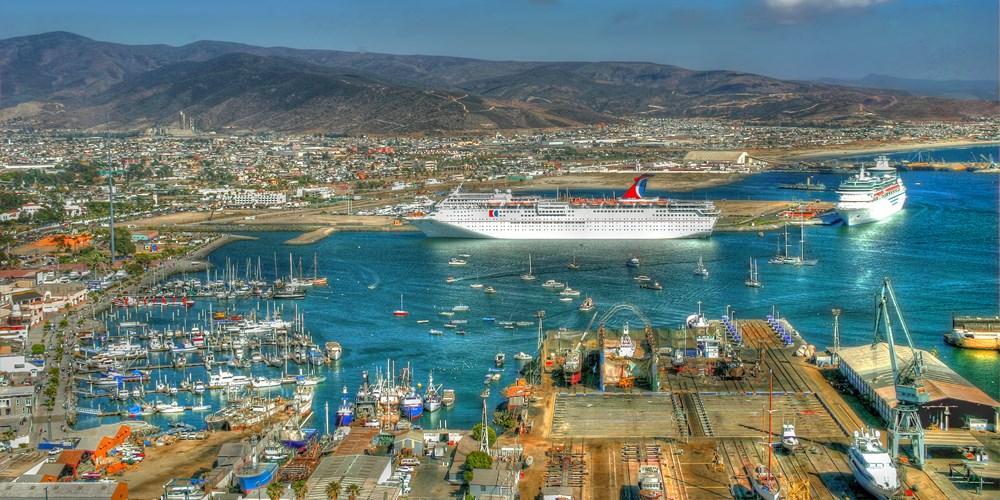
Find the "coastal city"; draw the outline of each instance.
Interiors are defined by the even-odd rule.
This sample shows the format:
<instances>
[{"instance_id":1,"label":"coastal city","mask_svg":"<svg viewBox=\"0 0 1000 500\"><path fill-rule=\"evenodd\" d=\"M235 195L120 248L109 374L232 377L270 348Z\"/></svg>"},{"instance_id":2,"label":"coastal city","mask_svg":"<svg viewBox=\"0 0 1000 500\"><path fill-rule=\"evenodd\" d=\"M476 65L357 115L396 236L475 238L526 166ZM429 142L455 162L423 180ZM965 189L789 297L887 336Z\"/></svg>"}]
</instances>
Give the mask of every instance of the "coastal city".
<instances>
[{"instance_id":1,"label":"coastal city","mask_svg":"<svg viewBox=\"0 0 1000 500\"><path fill-rule=\"evenodd\" d=\"M516 53L483 51L493 59L392 54L287 48L242 28L234 32L259 45L167 37L171 44L105 42L62 31L0 33L0 499L351 499L584 500L994 498L1000 490L1000 165L1000 101L965 73L950 79L880 79L775 78L734 70L690 70L666 63L532 62ZM840 38L839 15L911 18L896 2L820 3L764 0L760 22L781 27L749 28L745 55L764 47L751 33L811 27ZM248 4L246 16L281 33L318 32L301 6L288 6L296 26ZM126 13L97 10L144 26L171 25L176 7ZM530 1L510 13L585 12L606 7ZM65 7L11 9L16 19L67 11ZM401 39L392 53L443 52ZM556 45L539 60L581 59ZM330 5L315 12L350 17L348 7ZM997 11L961 5L982 19ZM599 28L601 40L629 39ZM811 55L828 49L803 42Z\"/></svg>"}]
</instances>

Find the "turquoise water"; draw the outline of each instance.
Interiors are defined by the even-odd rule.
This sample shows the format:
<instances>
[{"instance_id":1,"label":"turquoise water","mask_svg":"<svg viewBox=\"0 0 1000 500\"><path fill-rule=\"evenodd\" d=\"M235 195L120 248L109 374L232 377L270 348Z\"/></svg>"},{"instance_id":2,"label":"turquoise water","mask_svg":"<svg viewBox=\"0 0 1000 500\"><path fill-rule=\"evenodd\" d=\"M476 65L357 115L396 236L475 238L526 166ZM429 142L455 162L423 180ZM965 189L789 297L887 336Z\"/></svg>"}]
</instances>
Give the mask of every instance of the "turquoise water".
<instances>
[{"instance_id":1,"label":"turquoise water","mask_svg":"<svg viewBox=\"0 0 1000 500\"><path fill-rule=\"evenodd\" d=\"M533 327L508 330L480 319L486 315L502 320L531 320L535 310L546 310L545 328L584 328L594 315L576 311L582 297L567 305L539 285L548 278L561 280L595 299L599 313L616 303L633 303L657 326L676 326L697 309L699 300L710 317L719 317L730 304L739 318L764 318L775 305L811 342L823 348L831 343L831 307L841 307L843 345L867 343L872 337L873 298L884 275L892 278L918 347L939 350L941 358L992 396L999 397L1000 359L996 353L956 350L942 343L953 313L995 313L998 308L998 178L991 174L909 172L902 174L910 192L906 208L888 221L860 227L808 227L808 252L820 260L815 268L769 266L765 259L775 252L775 234L760 239L756 233L718 234L709 239L669 241L571 242L467 240L429 240L416 233L342 233L307 247L282 245L295 233L260 233L257 240L232 243L211 255L216 266L262 256L265 274L272 274L273 253L277 251L279 272L286 273L288 251L303 258L309 275L314 251L318 256L320 273L330 278L330 287L313 289L304 301L284 302L287 312L297 305L318 344L335 339L344 345L344 359L327 370L328 381L319 387L315 404L320 427L326 400L334 413L344 384L356 391L362 370L384 366L386 358L413 365L418 381L425 381L429 369L434 371L435 382L457 390L457 406L423 418L425 427L446 420L452 427L472 426L481 412L478 396L484 375L499 349L509 357L503 380L492 387L491 404L500 402L499 388L513 381L517 367L511 356L518 351L532 352L537 332ZM750 177L741 183L683 195L689 198L793 198L803 194L774 188L775 183L801 180L803 175L771 173ZM639 289L623 261L633 253L642 259L641 273L651 275L664 285L661 293ZM468 319L465 337L441 326L448 319L437 314L461 303L472 309L454 316ZM743 284L749 255L760 259L761 289L747 289ZM530 252L538 280L529 285L520 280ZM694 277L691 270L700 255L712 272L709 278ZM491 296L467 286L475 281L496 287L497 294ZM400 293L411 316L401 320L390 313L399 306ZM449 257L470 253L468 266L448 266ZM189 326L210 301L203 298L188 314ZM236 304L239 312L266 307L255 300ZM575 255L583 270L570 272L565 266ZM830 175L816 179L834 187L842 176ZM186 415L172 418L200 424L200 416ZM202 368L190 368L193 378L207 379ZM665 175L651 182L651 192L667 181ZM625 313L610 322L639 321ZM829 199L833 193L809 193L810 197ZM444 330L443 336L428 335L429 327ZM172 421L163 417L153 417L155 424ZM253 375L278 373L260 368ZM97 422L94 418L83 418L84 426ZM417 319L429 319L431 324L419 325ZM461 278L447 285L446 276Z\"/></svg>"}]
</instances>

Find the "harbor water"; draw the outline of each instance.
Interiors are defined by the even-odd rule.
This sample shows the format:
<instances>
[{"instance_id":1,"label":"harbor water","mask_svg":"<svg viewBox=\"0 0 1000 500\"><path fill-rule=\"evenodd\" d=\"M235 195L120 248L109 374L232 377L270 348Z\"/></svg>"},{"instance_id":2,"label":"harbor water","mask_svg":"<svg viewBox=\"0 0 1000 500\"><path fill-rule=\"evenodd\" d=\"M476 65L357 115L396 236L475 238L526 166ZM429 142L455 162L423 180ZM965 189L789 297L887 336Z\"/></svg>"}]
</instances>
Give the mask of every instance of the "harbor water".
<instances>
[{"instance_id":1,"label":"harbor water","mask_svg":"<svg viewBox=\"0 0 1000 500\"><path fill-rule=\"evenodd\" d=\"M942 335L949 330L951 314L995 314L998 308L998 175L942 172L903 172L909 195L905 209L887 221L858 227L810 226L806 228L807 252L819 261L815 268L767 265L777 247L777 233L720 233L708 239L665 241L548 241L430 240L418 233L338 233L310 246L283 246L295 233L255 233L255 240L233 242L210 255L210 261L219 268L261 258L264 277L273 280L276 254L278 276L288 275L288 252L310 277L314 253L329 286L312 288L304 300L278 302L289 320L295 307L305 318L305 326L319 346L330 340L343 344L343 359L317 369L328 378L316 389L314 426L322 428L324 402L329 403L331 427L343 385L356 393L363 369L372 373L390 358L400 367L409 362L415 372L415 381L425 383L432 369L435 383L457 390L456 406L423 416L423 426L469 427L480 420L482 381L499 350L508 356L502 379L491 386L490 407L500 402L501 389L515 380L519 363L512 358L519 350L534 354L537 326L502 327L500 321L533 322L537 310L545 310L545 328L581 329L615 303L629 303L639 308L654 325L676 327L701 304L707 316L717 319L730 305L738 318L763 318L775 308L799 329L807 341L823 349L832 343L832 307L842 308L842 345L866 344L872 338L874 297L884 276L891 277L918 348L935 349L946 363L992 396L1000 399L1000 356L995 352L962 351L943 344ZM683 198L738 199L834 199L834 192L802 192L776 189L779 183L804 181L804 174L770 173L750 177L736 184L683 194ZM243 314L267 309L265 301L199 299L191 309L153 309L139 314L154 327L196 325L209 308ZM583 292L571 302L560 301L560 295L541 286L546 279L555 279ZM145 418L159 426L182 420L202 427L204 414L186 413L175 416L154 415ZM199 366L153 373L157 377L209 379ZM748 257L758 258L762 288L744 287ZM633 277L645 273L664 285L660 292L641 288ZM654 178L647 195L669 193L669 175ZM642 322L627 311L609 320L611 325ZM251 375L278 376L281 369L255 365ZM844 175L817 175L813 180L835 187ZM691 273L700 256L711 273L706 279ZM598 308L586 314L577 310L584 297L592 297ZM81 427L112 420L80 414ZM525 282L518 277L527 271L529 254L537 281ZM222 391L209 391L204 404L220 405ZM449 258L468 253L467 266L448 265ZM639 269L627 269L624 261L634 255L642 261ZM466 304L470 310L448 317L438 314ZM401 296L408 318L393 317ZM467 319L456 329L442 327L449 319ZM469 285L478 283L496 288L492 295ZM198 397L180 394L181 404L198 403ZM580 270L566 268L575 257ZM100 404L82 398L80 406ZM170 400L164 396L149 396L147 400Z\"/></svg>"}]
</instances>

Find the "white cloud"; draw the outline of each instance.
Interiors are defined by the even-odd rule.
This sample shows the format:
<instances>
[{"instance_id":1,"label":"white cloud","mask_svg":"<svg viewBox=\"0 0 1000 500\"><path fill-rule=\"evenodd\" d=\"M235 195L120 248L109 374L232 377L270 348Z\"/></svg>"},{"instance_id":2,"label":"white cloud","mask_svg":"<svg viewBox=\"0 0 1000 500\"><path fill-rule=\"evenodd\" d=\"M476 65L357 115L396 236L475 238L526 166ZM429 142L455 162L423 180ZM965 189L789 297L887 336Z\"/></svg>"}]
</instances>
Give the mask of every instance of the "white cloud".
<instances>
[{"instance_id":1,"label":"white cloud","mask_svg":"<svg viewBox=\"0 0 1000 500\"><path fill-rule=\"evenodd\" d=\"M860 8L867 7L876 4L885 2L890 0L764 0L766 5L772 9L781 10L814 9Z\"/></svg>"}]
</instances>

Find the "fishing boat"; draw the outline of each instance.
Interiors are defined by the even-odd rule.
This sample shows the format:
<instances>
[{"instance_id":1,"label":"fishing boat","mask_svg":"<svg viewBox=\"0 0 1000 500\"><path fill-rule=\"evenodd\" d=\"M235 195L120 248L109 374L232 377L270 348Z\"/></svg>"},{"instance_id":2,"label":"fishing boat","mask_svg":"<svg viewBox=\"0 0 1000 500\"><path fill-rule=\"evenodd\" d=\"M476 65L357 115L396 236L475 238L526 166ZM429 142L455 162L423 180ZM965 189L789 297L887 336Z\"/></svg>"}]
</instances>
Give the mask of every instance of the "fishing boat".
<instances>
[{"instance_id":1,"label":"fishing boat","mask_svg":"<svg viewBox=\"0 0 1000 500\"><path fill-rule=\"evenodd\" d=\"M530 253L528 256L528 269L527 273L520 275L520 279L524 281L532 281L536 279L535 275L532 272L532 261Z\"/></svg>"},{"instance_id":2,"label":"fishing boat","mask_svg":"<svg viewBox=\"0 0 1000 500\"><path fill-rule=\"evenodd\" d=\"M348 393L348 389L345 385L343 388L341 403L336 415L336 427L343 427L348 426L353 422L354 410L354 404L349 400Z\"/></svg>"},{"instance_id":3,"label":"fishing boat","mask_svg":"<svg viewBox=\"0 0 1000 500\"><path fill-rule=\"evenodd\" d=\"M800 444L800 442L797 437L794 424L785 423L783 426L782 439L781 444L783 449L788 452L793 452L797 450Z\"/></svg>"},{"instance_id":4,"label":"fishing boat","mask_svg":"<svg viewBox=\"0 0 1000 500\"><path fill-rule=\"evenodd\" d=\"M456 403L456 397L454 389L444 389L441 394L441 402L444 407L450 407Z\"/></svg>"},{"instance_id":5,"label":"fishing boat","mask_svg":"<svg viewBox=\"0 0 1000 500\"><path fill-rule=\"evenodd\" d=\"M403 417L413 420L422 416L424 407L424 403L421 396L411 389L400 401L400 411Z\"/></svg>"},{"instance_id":6,"label":"fishing boat","mask_svg":"<svg viewBox=\"0 0 1000 500\"><path fill-rule=\"evenodd\" d=\"M761 281L759 280L758 271L756 260L751 257L749 260L749 267L748 276L744 283L746 287L756 288L760 288L762 285Z\"/></svg>"},{"instance_id":7,"label":"fishing boat","mask_svg":"<svg viewBox=\"0 0 1000 500\"><path fill-rule=\"evenodd\" d=\"M694 275L698 276L707 277L709 276L709 271L705 265L704 266L703 260L700 255L698 259L698 263L694 270Z\"/></svg>"},{"instance_id":8,"label":"fishing boat","mask_svg":"<svg viewBox=\"0 0 1000 500\"><path fill-rule=\"evenodd\" d=\"M448 261L448 265L455 266L462 266L467 265L467 261L463 259L455 257L453 258L452 258Z\"/></svg>"},{"instance_id":9,"label":"fishing boat","mask_svg":"<svg viewBox=\"0 0 1000 500\"><path fill-rule=\"evenodd\" d=\"M638 257L634 256L633 256L628 259L627 259L625 263L626 267L633 268L638 268L640 265L640 261Z\"/></svg>"},{"instance_id":10,"label":"fishing boat","mask_svg":"<svg viewBox=\"0 0 1000 500\"><path fill-rule=\"evenodd\" d=\"M502 352L498 352L495 356L494 361L496 366L499 367L503 367L505 362L505 354Z\"/></svg>"},{"instance_id":11,"label":"fishing boat","mask_svg":"<svg viewBox=\"0 0 1000 500\"><path fill-rule=\"evenodd\" d=\"M403 296L401 293L400 298L400 308L392 312L393 316L400 317L405 317L409 315L408 311L405 310L403 306Z\"/></svg>"},{"instance_id":12,"label":"fishing boat","mask_svg":"<svg viewBox=\"0 0 1000 500\"><path fill-rule=\"evenodd\" d=\"M590 297L586 297L577 309L582 312L587 312L592 311L595 307L594 300Z\"/></svg>"},{"instance_id":13,"label":"fishing boat","mask_svg":"<svg viewBox=\"0 0 1000 500\"><path fill-rule=\"evenodd\" d=\"M255 490L265 487L274 479L280 466L276 463L270 462L258 462L255 455L251 462L240 467L235 471L235 475L240 488L244 494L248 494Z\"/></svg>"},{"instance_id":14,"label":"fishing boat","mask_svg":"<svg viewBox=\"0 0 1000 500\"><path fill-rule=\"evenodd\" d=\"M862 429L853 433L853 442L848 452L848 463L857 482L869 493L879 500L887 500L897 497L900 487L897 469L885 447L881 443L880 435L878 431Z\"/></svg>"},{"instance_id":15,"label":"fishing boat","mask_svg":"<svg viewBox=\"0 0 1000 500\"><path fill-rule=\"evenodd\" d=\"M643 500L659 500L665 498L662 473L658 465L640 465L638 473L638 480L639 498Z\"/></svg>"},{"instance_id":16,"label":"fishing boat","mask_svg":"<svg viewBox=\"0 0 1000 500\"><path fill-rule=\"evenodd\" d=\"M303 450L318 434L318 430L313 428L307 428L301 429L290 422L279 433L282 444L287 447L296 450Z\"/></svg>"},{"instance_id":17,"label":"fishing boat","mask_svg":"<svg viewBox=\"0 0 1000 500\"><path fill-rule=\"evenodd\" d=\"M533 358L533 356L529 354L522 351L520 352L519 352L513 356L515 360L522 361L531 361Z\"/></svg>"},{"instance_id":18,"label":"fishing boat","mask_svg":"<svg viewBox=\"0 0 1000 500\"><path fill-rule=\"evenodd\" d=\"M426 392L423 399L424 409L428 412L432 413L441 408L442 404L441 386L434 386L433 373L430 373Z\"/></svg>"}]
</instances>

